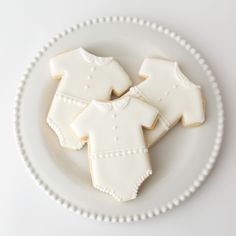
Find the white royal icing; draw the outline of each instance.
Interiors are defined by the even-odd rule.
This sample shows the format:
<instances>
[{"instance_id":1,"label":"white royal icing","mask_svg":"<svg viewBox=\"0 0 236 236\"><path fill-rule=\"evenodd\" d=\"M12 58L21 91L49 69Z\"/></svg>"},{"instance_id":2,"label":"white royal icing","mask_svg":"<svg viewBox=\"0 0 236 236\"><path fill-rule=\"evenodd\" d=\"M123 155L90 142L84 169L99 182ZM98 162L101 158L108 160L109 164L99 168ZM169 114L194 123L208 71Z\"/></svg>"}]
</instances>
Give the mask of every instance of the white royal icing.
<instances>
[{"instance_id":1,"label":"white royal icing","mask_svg":"<svg viewBox=\"0 0 236 236\"><path fill-rule=\"evenodd\" d=\"M172 128L177 123L181 120L184 126L192 126L202 124L205 119L203 100L200 86L194 84L182 73L177 63L171 61L160 59L148 58L144 60L138 75L145 78L145 80L136 86L132 87L126 95L131 95L139 98L158 108L160 112L160 117L159 122L155 129L151 130L145 130L145 136L149 147L158 140Z\"/></svg>"},{"instance_id":2,"label":"white royal icing","mask_svg":"<svg viewBox=\"0 0 236 236\"><path fill-rule=\"evenodd\" d=\"M112 57L99 57L88 52L81 48L58 55L50 60L50 65L51 73L54 78L61 78L61 79L52 102L48 115L47 121L49 125L55 132L59 139L61 146L72 149L80 149L83 145L85 141L78 141L78 139L69 126L72 121L89 103L93 99L105 101L109 101L113 91L116 95L120 95L126 91L131 84L128 74L123 69Z\"/></svg>"},{"instance_id":3,"label":"white royal icing","mask_svg":"<svg viewBox=\"0 0 236 236\"><path fill-rule=\"evenodd\" d=\"M78 138L83 139L88 139L89 147L89 156L92 179L94 187L113 196L116 200L123 201L127 201L135 198L137 194L138 188L141 184L151 173L151 169L148 152L144 138L142 127L151 128L156 122L158 114L158 110L154 107L136 98L127 96L108 102L102 102L94 101L88 105L82 113L81 112L71 125L71 126Z\"/></svg>"}]
</instances>

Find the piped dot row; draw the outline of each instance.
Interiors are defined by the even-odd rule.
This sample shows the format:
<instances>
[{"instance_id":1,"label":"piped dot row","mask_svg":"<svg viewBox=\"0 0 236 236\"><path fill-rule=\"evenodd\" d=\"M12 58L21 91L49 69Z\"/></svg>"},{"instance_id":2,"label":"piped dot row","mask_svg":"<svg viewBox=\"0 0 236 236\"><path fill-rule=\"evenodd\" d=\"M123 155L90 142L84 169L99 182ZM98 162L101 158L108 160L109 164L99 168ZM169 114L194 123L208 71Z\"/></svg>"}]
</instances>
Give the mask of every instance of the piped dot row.
<instances>
[{"instance_id":1,"label":"piped dot row","mask_svg":"<svg viewBox=\"0 0 236 236\"><path fill-rule=\"evenodd\" d=\"M131 148L127 150L121 150L114 152L106 152L92 153L90 157L92 158L90 159L102 159L106 158L121 157L131 156L135 154L139 154L148 153L148 149L144 147L140 148Z\"/></svg>"}]
</instances>

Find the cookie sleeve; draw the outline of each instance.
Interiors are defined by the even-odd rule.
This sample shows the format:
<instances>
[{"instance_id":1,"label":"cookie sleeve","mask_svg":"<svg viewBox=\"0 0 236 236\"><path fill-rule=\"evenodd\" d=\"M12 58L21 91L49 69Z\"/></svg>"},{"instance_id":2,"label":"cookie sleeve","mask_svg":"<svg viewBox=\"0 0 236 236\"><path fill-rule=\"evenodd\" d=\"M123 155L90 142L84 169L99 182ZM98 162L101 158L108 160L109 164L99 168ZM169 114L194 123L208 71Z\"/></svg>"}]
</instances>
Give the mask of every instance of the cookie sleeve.
<instances>
[{"instance_id":1,"label":"cookie sleeve","mask_svg":"<svg viewBox=\"0 0 236 236\"><path fill-rule=\"evenodd\" d=\"M191 94L188 94L188 96L186 99L186 101L187 103L185 112L183 113L182 120L183 125L187 127L190 126L196 126L202 124L205 120L205 116L204 101L200 87L197 87L192 90L191 89Z\"/></svg>"},{"instance_id":2,"label":"cookie sleeve","mask_svg":"<svg viewBox=\"0 0 236 236\"><path fill-rule=\"evenodd\" d=\"M141 125L146 128L149 129L150 129L154 128L158 119L159 113L158 109L151 105L145 102L135 98L135 104L136 108L138 111L138 116L140 120Z\"/></svg>"},{"instance_id":3,"label":"cookie sleeve","mask_svg":"<svg viewBox=\"0 0 236 236\"><path fill-rule=\"evenodd\" d=\"M119 96L123 94L131 85L132 83L129 77L129 76L121 66L120 64L115 61L114 60L111 64L110 71L111 69L112 87L113 91L115 95Z\"/></svg>"},{"instance_id":4,"label":"cookie sleeve","mask_svg":"<svg viewBox=\"0 0 236 236\"><path fill-rule=\"evenodd\" d=\"M145 77L150 77L153 70L153 68L154 68L158 65L154 62L158 60L150 58L145 58L143 61L141 66L139 70L139 76L143 77L147 78Z\"/></svg>"},{"instance_id":5,"label":"cookie sleeve","mask_svg":"<svg viewBox=\"0 0 236 236\"><path fill-rule=\"evenodd\" d=\"M50 67L51 76L55 79L60 79L63 75L65 72L67 65L66 65L68 62L68 56L69 52L65 53L63 53L51 58L49 63Z\"/></svg>"},{"instance_id":6,"label":"cookie sleeve","mask_svg":"<svg viewBox=\"0 0 236 236\"><path fill-rule=\"evenodd\" d=\"M91 130L91 120L93 120L93 113L92 108L91 106L87 106L82 112L81 111L75 119L70 125L70 126L74 132L78 137L79 139L83 139L84 140L88 139L89 133L90 128Z\"/></svg>"}]
</instances>

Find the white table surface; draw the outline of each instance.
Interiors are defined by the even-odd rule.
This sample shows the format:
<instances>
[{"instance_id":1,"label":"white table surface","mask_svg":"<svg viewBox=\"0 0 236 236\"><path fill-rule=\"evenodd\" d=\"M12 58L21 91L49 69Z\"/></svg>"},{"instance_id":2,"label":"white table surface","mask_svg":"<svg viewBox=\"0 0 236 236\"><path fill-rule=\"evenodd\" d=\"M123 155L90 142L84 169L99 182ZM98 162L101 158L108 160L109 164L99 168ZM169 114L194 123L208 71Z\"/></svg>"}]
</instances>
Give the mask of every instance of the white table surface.
<instances>
[{"instance_id":1,"label":"white table surface","mask_svg":"<svg viewBox=\"0 0 236 236\"><path fill-rule=\"evenodd\" d=\"M53 0L49 1L43 0L38 1L22 0L0 1L0 57L2 89L0 102L1 108L0 116L1 128L0 137L1 143L0 188L0 235L6 236L53 235L89 235L97 233L104 235L160 235L164 236L175 235L207 236L211 235L218 236L224 235L231 236L236 235L236 159L235 155L236 139L235 131L236 113L235 107L236 95L236 5L235 0L202 0L194 1L184 0L180 1L170 0L141 0L137 1L125 0L94 0ZM13 130L13 106L16 89L21 75L26 65L40 47L52 36L71 25L90 18L108 15L127 15L141 17L152 20L171 28L180 34L189 41L203 54L216 75L223 94L226 116L226 126L223 147L218 161L215 168L205 184L194 196L180 207L160 217L141 222L129 224L113 224L101 223L83 218L68 211L50 199L34 182L19 156Z\"/></svg>"}]
</instances>

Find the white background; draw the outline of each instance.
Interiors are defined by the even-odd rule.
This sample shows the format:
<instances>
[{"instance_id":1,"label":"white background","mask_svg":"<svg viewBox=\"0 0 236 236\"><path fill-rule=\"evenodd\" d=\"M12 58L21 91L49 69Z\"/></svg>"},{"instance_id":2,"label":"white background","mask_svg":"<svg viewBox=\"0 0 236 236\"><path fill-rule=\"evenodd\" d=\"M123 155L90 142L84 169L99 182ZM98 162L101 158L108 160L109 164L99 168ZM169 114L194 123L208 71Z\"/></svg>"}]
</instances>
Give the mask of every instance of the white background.
<instances>
[{"instance_id":1,"label":"white background","mask_svg":"<svg viewBox=\"0 0 236 236\"><path fill-rule=\"evenodd\" d=\"M1 148L0 181L0 236L58 235L89 235L98 233L104 236L113 233L117 235L176 235L231 236L236 235L236 159L235 155L236 139L235 130L236 113L235 109L236 93L236 2L232 0L199 0L195 1L185 0L178 1L172 0L141 0L137 1L125 0L82 0L46 0L35 1L19 0L1 1L0 2L0 57L1 87L0 100L1 110L0 114L1 130L0 134ZM26 65L36 52L46 41L57 33L71 25L90 18L109 15L127 15L139 17L151 20L168 27L179 33L201 52L213 70L218 79L223 95L226 114L226 127L223 146L220 156L215 168L207 181L194 196L180 207L160 217L142 222L127 224L113 224L101 223L85 219L70 212L51 200L35 183L26 169L17 151L13 128L13 108L15 93L20 76Z\"/></svg>"}]
</instances>

